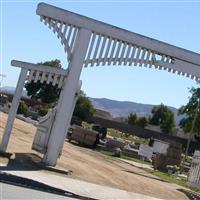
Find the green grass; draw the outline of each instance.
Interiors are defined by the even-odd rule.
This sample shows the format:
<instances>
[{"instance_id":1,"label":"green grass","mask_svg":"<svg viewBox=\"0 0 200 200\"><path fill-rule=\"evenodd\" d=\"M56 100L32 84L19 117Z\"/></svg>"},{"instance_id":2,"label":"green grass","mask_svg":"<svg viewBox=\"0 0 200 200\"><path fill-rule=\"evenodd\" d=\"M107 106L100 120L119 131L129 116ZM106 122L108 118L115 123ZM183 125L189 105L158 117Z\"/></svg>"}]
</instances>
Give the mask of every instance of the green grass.
<instances>
[{"instance_id":1,"label":"green grass","mask_svg":"<svg viewBox=\"0 0 200 200\"><path fill-rule=\"evenodd\" d=\"M192 187L187 186L187 180L182 179L178 179L174 177L171 175L169 175L165 172L152 170L154 171L145 168L144 171L145 171L158 177L165 181L170 182L168 183L173 183L181 186L186 187L197 193L200 193L200 190L195 188L190 188Z\"/></svg>"},{"instance_id":2,"label":"green grass","mask_svg":"<svg viewBox=\"0 0 200 200\"><path fill-rule=\"evenodd\" d=\"M131 135L127 135L120 132L116 130L112 129L108 129L108 135L114 137L121 138L121 139L137 143L143 144L147 144L149 141L150 140L142 138L135 136Z\"/></svg>"},{"instance_id":3,"label":"green grass","mask_svg":"<svg viewBox=\"0 0 200 200\"><path fill-rule=\"evenodd\" d=\"M191 188L189 187L191 190L197 193L200 193L200 190L195 188Z\"/></svg>"}]
</instances>

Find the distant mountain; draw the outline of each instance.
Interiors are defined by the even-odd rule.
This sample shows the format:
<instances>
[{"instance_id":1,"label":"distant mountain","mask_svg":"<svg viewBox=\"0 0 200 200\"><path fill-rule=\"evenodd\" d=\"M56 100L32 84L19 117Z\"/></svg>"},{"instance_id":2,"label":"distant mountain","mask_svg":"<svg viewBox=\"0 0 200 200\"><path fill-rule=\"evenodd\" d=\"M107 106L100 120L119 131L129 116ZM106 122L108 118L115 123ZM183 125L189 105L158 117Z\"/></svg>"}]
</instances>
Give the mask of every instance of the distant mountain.
<instances>
[{"instance_id":1,"label":"distant mountain","mask_svg":"<svg viewBox=\"0 0 200 200\"><path fill-rule=\"evenodd\" d=\"M154 106L154 105L149 104L135 103L136 102L122 101L112 100L104 98L90 98L94 107L97 109L98 109L109 112L112 116L114 118L127 118L127 116L131 113L135 113L140 116L145 116L147 117L151 115L151 111ZM12 94L14 94L15 90L15 87L4 86L6 87L0 87L0 91L5 92ZM169 108L175 115L176 123L177 125L182 117L183 116L177 116L177 109L173 107L169 107ZM22 95L24 96L22 97L28 97L27 94L28 93L24 90Z\"/></svg>"},{"instance_id":2,"label":"distant mountain","mask_svg":"<svg viewBox=\"0 0 200 200\"><path fill-rule=\"evenodd\" d=\"M10 94L14 94L15 92L15 87L7 86L3 86L5 87L1 87L0 90L2 92L4 92ZM28 93L24 90L23 89L22 96L28 98L27 94Z\"/></svg>"},{"instance_id":3,"label":"distant mountain","mask_svg":"<svg viewBox=\"0 0 200 200\"><path fill-rule=\"evenodd\" d=\"M115 118L125 118L131 113L135 113L139 116L147 116L145 117L151 116L151 112L152 108L156 105L145 104L132 102L126 101L122 101L112 100L104 98L91 98L92 103L95 108L107 111ZM182 117L181 116L177 116L177 109L173 107L169 107L169 108L175 115L177 125Z\"/></svg>"}]
</instances>

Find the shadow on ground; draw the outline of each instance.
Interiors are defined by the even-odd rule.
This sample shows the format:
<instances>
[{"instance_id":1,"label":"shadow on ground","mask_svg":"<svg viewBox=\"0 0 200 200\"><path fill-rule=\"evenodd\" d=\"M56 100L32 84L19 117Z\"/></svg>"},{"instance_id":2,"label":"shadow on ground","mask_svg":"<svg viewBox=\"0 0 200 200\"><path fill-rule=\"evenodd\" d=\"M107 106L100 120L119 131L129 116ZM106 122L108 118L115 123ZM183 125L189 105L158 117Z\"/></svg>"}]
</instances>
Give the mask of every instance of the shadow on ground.
<instances>
[{"instance_id":1,"label":"shadow on ground","mask_svg":"<svg viewBox=\"0 0 200 200\"><path fill-rule=\"evenodd\" d=\"M39 155L31 153L16 153L12 154L6 153L0 153L0 160L2 160L2 162L0 162L0 170L5 171L31 171L42 170L46 170L64 175L68 175L72 173L72 171L69 171L61 169L55 168L56 167L47 166L42 163L42 159Z\"/></svg>"},{"instance_id":2,"label":"shadow on ground","mask_svg":"<svg viewBox=\"0 0 200 200\"><path fill-rule=\"evenodd\" d=\"M188 198L188 199L193 200L200 200L200 194L198 193L183 189L179 189L177 190L185 194Z\"/></svg>"}]
</instances>

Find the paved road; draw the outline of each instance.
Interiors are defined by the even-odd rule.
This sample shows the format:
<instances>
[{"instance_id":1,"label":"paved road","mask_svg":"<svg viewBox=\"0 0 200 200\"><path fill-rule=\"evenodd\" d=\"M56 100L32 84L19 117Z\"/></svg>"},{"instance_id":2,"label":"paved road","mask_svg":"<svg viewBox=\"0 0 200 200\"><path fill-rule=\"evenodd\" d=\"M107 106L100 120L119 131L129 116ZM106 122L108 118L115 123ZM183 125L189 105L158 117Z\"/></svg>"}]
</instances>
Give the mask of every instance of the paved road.
<instances>
[{"instance_id":1,"label":"paved road","mask_svg":"<svg viewBox=\"0 0 200 200\"><path fill-rule=\"evenodd\" d=\"M0 183L0 200L13 199L17 200L17 199L21 200L25 199L24 200L30 199L28 200L49 199L59 199L75 200L74 198L70 198L54 194L37 190L23 187L12 185L10 184Z\"/></svg>"}]
</instances>

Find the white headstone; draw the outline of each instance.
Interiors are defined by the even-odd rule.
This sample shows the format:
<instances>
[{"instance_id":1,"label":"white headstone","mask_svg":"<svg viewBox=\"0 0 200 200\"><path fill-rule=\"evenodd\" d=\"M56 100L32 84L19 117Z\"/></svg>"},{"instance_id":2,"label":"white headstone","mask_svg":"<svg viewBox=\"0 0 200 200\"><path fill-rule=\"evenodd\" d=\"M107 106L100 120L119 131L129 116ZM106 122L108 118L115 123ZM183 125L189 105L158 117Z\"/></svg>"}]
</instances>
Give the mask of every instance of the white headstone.
<instances>
[{"instance_id":1,"label":"white headstone","mask_svg":"<svg viewBox=\"0 0 200 200\"><path fill-rule=\"evenodd\" d=\"M153 148L145 144L140 144L139 151L138 150L138 155L145 157L149 159L151 159L151 158L153 154Z\"/></svg>"}]
</instances>

